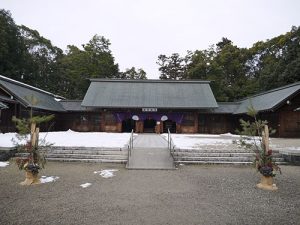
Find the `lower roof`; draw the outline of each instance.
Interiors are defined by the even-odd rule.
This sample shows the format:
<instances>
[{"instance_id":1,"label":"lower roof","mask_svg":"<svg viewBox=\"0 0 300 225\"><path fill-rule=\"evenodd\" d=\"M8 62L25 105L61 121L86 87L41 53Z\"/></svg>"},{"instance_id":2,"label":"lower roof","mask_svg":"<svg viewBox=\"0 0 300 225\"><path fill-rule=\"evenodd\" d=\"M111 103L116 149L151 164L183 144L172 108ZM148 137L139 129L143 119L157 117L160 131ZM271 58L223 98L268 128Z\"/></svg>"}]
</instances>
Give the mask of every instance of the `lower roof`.
<instances>
[{"instance_id":1,"label":"lower roof","mask_svg":"<svg viewBox=\"0 0 300 225\"><path fill-rule=\"evenodd\" d=\"M9 108L8 107L8 106L4 104L4 103L0 101L0 110L3 109Z\"/></svg>"},{"instance_id":2,"label":"lower roof","mask_svg":"<svg viewBox=\"0 0 300 225\"><path fill-rule=\"evenodd\" d=\"M66 111L72 112L70 111L76 112L87 111L86 107L81 106L82 100L61 100L60 103Z\"/></svg>"},{"instance_id":3,"label":"lower roof","mask_svg":"<svg viewBox=\"0 0 300 225\"><path fill-rule=\"evenodd\" d=\"M253 107L257 112L272 111L276 110L279 107L283 104L284 104L291 98L300 92L300 82L299 82L284 86L264 92L254 95L240 101L239 102L239 106L234 112L234 114L240 114L247 113L249 107L253 106Z\"/></svg>"},{"instance_id":4,"label":"lower roof","mask_svg":"<svg viewBox=\"0 0 300 225\"><path fill-rule=\"evenodd\" d=\"M56 100L61 97L29 85L0 75L0 88L4 89L4 90L16 100L26 107L30 107L38 109L46 110L51 111L56 111L61 112L65 111L61 104Z\"/></svg>"}]
</instances>

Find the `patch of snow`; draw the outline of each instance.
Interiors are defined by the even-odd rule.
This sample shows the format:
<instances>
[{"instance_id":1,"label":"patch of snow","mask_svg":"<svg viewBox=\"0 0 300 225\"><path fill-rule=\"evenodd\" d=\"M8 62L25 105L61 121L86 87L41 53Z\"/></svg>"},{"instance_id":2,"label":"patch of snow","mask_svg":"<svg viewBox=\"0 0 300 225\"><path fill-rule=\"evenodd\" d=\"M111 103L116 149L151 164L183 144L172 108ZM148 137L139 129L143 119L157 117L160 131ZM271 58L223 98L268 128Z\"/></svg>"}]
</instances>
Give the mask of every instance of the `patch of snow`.
<instances>
[{"instance_id":1,"label":"patch of snow","mask_svg":"<svg viewBox=\"0 0 300 225\"><path fill-rule=\"evenodd\" d=\"M70 130L62 132L41 132L39 135L39 139L41 140L45 139L47 143L51 143L54 146L79 147L103 147L122 148L127 144L130 137L130 133L117 133L95 132L77 132ZM7 133L3 134L0 134L0 147L14 147L12 139L18 140L16 138L16 133Z\"/></svg>"},{"instance_id":2,"label":"patch of snow","mask_svg":"<svg viewBox=\"0 0 300 225\"><path fill-rule=\"evenodd\" d=\"M221 135L209 134L175 134L171 133L171 137L173 138L175 136L187 137L194 138L219 138L220 136ZM166 133L160 135L164 137L167 138L168 136L168 134Z\"/></svg>"},{"instance_id":3,"label":"patch of snow","mask_svg":"<svg viewBox=\"0 0 300 225\"><path fill-rule=\"evenodd\" d=\"M92 185L91 183L87 183L79 185L83 188L86 188Z\"/></svg>"},{"instance_id":4,"label":"patch of snow","mask_svg":"<svg viewBox=\"0 0 300 225\"><path fill-rule=\"evenodd\" d=\"M239 138L240 136L241 135L237 135L229 133L223 133L225 134L220 134L220 136L225 137L234 137Z\"/></svg>"},{"instance_id":5,"label":"patch of snow","mask_svg":"<svg viewBox=\"0 0 300 225\"><path fill-rule=\"evenodd\" d=\"M95 171L93 172L96 174L98 174L104 178L109 178L115 176L114 173L115 172L119 170L116 169L105 169L107 170Z\"/></svg>"},{"instance_id":6,"label":"patch of snow","mask_svg":"<svg viewBox=\"0 0 300 225\"><path fill-rule=\"evenodd\" d=\"M9 165L9 162L0 162L0 167L5 167Z\"/></svg>"},{"instance_id":7,"label":"patch of snow","mask_svg":"<svg viewBox=\"0 0 300 225\"><path fill-rule=\"evenodd\" d=\"M59 102L59 101L63 100L59 98L54 98L54 100Z\"/></svg>"},{"instance_id":8,"label":"patch of snow","mask_svg":"<svg viewBox=\"0 0 300 225\"><path fill-rule=\"evenodd\" d=\"M14 146L12 140L13 139L17 140L16 135L16 133L6 133L2 134L1 132L0 137L0 147L12 147Z\"/></svg>"},{"instance_id":9,"label":"patch of snow","mask_svg":"<svg viewBox=\"0 0 300 225\"><path fill-rule=\"evenodd\" d=\"M197 148L202 146L211 145L228 145L232 144L232 139L228 139L222 138L218 135L217 134L218 138L216 138L216 135L212 136L210 136L210 135L206 137L197 135L183 135L174 134L172 137L173 143L177 146L175 147L191 149L192 148Z\"/></svg>"},{"instance_id":10,"label":"patch of snow","mask_svg":"<svg viewBox=\"0 0 300 225\"><path fill-rule=\"evenodd\" d=\"M47 176L43 176L40 178L40 182L43 183L53 182L57 180L58 179L60 178L56 176L45 177Z\"/></svg>"},{"instance_id":11,"label":"patch of snow","mask_svg":"<svg viewBox=\"0 0 300 225\"><path fill-rule=\"evenodd\" d=\"M230 133L226 133L226 134L215 135L197 134L171 134L171 136L173 143L177 148L186 149L195 149L202 148L205 146L206 149L210 149L213 146L228 146L236 145L235 141L236 142L240 137L239 135L234 135ZM166 134L162 134L162 135L166 140L168 135ZM253 143L253 140L248 140L245 142L249 143ZM258 141L257 137L252 138Z\"/></svg>"}]
</instances>

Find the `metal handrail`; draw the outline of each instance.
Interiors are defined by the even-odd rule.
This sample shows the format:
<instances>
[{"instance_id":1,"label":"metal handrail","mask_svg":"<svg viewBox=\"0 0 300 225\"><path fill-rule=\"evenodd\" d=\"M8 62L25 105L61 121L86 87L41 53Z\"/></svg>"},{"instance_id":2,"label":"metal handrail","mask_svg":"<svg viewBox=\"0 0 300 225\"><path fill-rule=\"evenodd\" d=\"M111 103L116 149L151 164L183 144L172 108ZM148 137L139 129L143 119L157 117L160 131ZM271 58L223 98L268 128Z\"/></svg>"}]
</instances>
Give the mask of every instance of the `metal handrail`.
<instances>
[{"instance_id":1,"label":"metal handrail","mask_svg":"<svg viewBox=\"0 0 300 225\"><path fill-rule=\"evenodd\" d=\"M129 160L129 156L131 156L131 154L133 147L133 128L130 135L130 136L128 148L128 162Z\"/></svg>"},{"instance_id":2,"label":"metal handrail","mask_svg":"<svg viewBox=\"0 0 300 225\"><path fill-rule=\"evenodd\" d=\"M174 144L172 139L170 130L168 128L168 148L170 151L171 156L173 156L173 153L175 145Z\"/></svg>"}]
</instances>

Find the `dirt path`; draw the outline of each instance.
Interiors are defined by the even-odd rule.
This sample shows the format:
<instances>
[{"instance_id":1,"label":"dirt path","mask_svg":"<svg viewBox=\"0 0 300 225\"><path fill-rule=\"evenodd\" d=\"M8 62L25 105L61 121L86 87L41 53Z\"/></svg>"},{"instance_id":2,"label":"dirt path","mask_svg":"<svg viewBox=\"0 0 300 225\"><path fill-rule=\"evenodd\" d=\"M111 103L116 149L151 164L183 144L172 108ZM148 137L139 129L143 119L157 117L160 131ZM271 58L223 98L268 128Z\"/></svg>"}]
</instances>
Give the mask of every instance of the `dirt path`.
<instances>
[{"instance_id":1,"label":"dirt path","mask_svg":"<svg viewBox=\"0 0 300 225\"><path fill-rule=\"evenodd\" d=\"M23 187L17 184L24 179L23 171L19 171L14 164L4 168L0 168L0 224L22 224L26 225L33 224L48 225L67 224L78 225L103 224L107 225L114 224L146 225L161 224L181 225L186 224L265 224L299 224L300 218L300 167L282 166L283 174L278 176L276 180L279 192L268 192L256 189L255 185L259 180L259 174L251 167L197 166L183 166L177 170L157 171L133 170L125 170L124 165L112 164L56 163L51 162L46 165L46 170L42 171L42 175L54 175L60 177L57 181L32 187ZM106 179L93 172L103 169L118 169L114 177ZM84 189L79 185L88 182L93 184L89 187Z\"/></svg>"}]
</instances>

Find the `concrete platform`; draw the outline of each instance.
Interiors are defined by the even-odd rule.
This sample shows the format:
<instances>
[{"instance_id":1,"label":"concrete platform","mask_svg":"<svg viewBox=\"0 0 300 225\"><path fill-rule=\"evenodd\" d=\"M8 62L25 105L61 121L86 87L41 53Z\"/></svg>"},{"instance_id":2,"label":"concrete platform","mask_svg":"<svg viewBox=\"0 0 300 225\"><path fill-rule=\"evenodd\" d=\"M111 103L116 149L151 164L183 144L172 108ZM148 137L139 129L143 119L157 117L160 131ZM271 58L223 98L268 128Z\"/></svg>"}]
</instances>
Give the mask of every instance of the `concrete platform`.
<instances>
[{"instance_id":1,"label":"concrete platform","mask_svg":"<svg viewBox=\"0 0 300 225\"><path fill-rule=\"evenodd\" d=\"M174 161L167 147L167 141L159 135L153 134L141 134L136 137L133 143L133 148L131 152L131 156L130 156L126 166L129 169L141 169L154 170L158 169L162 170L169 169L175 169Z\"/></svg>"}]
</instances>

